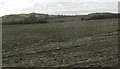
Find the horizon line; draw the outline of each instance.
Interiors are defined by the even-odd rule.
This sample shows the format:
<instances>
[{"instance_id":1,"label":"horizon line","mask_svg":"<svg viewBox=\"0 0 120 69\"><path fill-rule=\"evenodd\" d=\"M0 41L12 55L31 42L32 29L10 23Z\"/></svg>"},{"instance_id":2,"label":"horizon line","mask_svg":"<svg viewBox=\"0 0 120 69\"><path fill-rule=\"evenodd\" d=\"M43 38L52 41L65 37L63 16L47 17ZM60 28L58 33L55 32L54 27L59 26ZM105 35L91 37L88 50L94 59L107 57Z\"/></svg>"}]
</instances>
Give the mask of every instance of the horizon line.
<instances>
[{"instance_id":1,"label":"horizon line","mask_svg":"<svg viewBox=\"0 0 120 69\"><path fill-rule=\"evenodd\" d=\"M29 13L25 12L27 13L18 13L12 14L0 15L0 17L6 16L9 15L16 15L25 14L29 14L33 13L42 14L55 15L59 15L72 16L76 16L83 15L87 15L93 13L110 13L119 14L120 12L93 12L80 14L52 14L46 13L34 12L27 12Z\"/></svg>"}]
</instances>

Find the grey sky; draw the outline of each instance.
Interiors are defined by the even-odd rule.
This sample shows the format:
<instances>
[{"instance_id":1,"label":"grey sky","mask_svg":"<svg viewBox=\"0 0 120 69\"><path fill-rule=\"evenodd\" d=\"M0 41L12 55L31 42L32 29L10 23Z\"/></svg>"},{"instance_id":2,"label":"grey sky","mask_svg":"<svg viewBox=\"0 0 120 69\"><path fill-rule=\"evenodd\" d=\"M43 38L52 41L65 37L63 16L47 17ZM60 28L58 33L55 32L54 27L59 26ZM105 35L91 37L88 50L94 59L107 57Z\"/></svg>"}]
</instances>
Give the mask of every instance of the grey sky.
<instances>
[{"instance_id":1,"label":"grey sky","mask_svg":"<svg viewBox=\"0 0 120 69\"><path fill-rule=\"evenodd\" d=\"M0 16L11 14L27 13L36 12L40 13L55 14L73 14L71 15L76 14L85 14L93 12L117 12L118 10L118 1L120 0L0 0L0 7L1 13L0 11Z\"/></svg>"}]
</instances>

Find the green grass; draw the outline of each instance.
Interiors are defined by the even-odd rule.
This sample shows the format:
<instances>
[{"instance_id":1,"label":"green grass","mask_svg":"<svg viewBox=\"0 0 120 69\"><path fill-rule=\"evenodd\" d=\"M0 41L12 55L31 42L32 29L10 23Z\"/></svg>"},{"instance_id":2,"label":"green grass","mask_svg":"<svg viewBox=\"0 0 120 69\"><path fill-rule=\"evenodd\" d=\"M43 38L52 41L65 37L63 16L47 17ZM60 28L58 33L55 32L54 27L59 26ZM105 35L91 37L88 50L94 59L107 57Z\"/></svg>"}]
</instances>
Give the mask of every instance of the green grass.
<instances>
[{"instance_id":1,"label":"green grass","mask_svg":"<svg viewBox=\"0 0 120 69\"><path fill-rule=\"evenodd\" d=\"M79 20L79 18L73 17L73 21L69 21L69 19L65 18L64 17L65 22L59 23L60 22L56 23L55 21L51 20L51 23L43 24L36 24L16 25L3 25L3 37L3 42L2 40L3 46L3 66L5 67L14 66L21 67L26 66L24 67L29 67L34 66L32 67L47 66L51 66L55 67L60 66L79 66L83 67L92 66L99 66L108 67L117 66L117 58L118 54L117 47L118 43L117 42L118 38L116 33L118 29L118 26L117 19L109 19L97 20L83 21ZM113 35L109 35L108 32L113 33ZM108 33L108 37L107 35Z\"/></svg>"}]
</instances>

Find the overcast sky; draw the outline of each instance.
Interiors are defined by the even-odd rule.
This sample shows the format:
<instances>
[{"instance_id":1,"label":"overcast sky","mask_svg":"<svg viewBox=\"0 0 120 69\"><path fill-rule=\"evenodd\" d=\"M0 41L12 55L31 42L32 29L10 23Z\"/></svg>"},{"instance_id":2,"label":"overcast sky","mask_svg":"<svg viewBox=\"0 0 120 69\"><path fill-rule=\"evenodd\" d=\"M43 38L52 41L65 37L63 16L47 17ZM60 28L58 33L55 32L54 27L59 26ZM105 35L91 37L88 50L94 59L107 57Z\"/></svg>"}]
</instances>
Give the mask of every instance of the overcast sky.
<instances>
[{"instance_id":1,"label":"overcast sky","mask_svg":"<svg viewBox=\"0 0 120 69\"><path fill-rule=\"evenodd\" d=\"M87 14L93 12L117 12L118 10L118 1L120 0L0 0L0 16L11 14L27 13L36 12L40 13L53 14L71 14L73 15L76 14L74 15L79 14Z\"/></svg>"}]
</instances>

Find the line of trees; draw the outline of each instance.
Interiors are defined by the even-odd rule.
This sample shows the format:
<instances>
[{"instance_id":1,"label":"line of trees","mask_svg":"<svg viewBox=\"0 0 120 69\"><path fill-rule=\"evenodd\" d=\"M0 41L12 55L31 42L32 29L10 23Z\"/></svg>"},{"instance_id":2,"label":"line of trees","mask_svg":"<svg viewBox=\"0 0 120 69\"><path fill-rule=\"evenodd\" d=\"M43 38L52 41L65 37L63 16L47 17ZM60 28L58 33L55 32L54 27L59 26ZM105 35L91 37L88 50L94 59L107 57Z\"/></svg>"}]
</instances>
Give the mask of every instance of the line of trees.
<instances>
[{"instance_id":1,"label":"line of trees","mask_svg":"<svg viewBox=\"0 0 120 69\"><path fill-rule=\"evenodd\" d=\"M114 18L118 18L118 16L119 14L106 13L96 13L94 14L89 14L88 17L90 17L86 19L88 20L101 19L107 19Z\"/></svg>"},{"instance_id":2,"label":"line of trees","mask_svg":"<svg viewBox=\"0 0 120 69\"><path fill-rule=\"evenodd\" d=\"M10 24L8 25L15 24L30 24L43 23L48 23L47 18L37 18L35 13L31 13L31 15L30 13L28 17L22 17L23 18L18 20L17 21L18 17L16 20L16 18L12 18L12 19L13 20L9 21L6 20L8 19L9 20L9 18L13 17L11 16L10 16L6 19L4 18L2 18L2 22L3 20L2 24L4 25L8 24L6 25ZM21 18L20 16L19 19L20 18Z\"/></svg>"}]
</instances>

